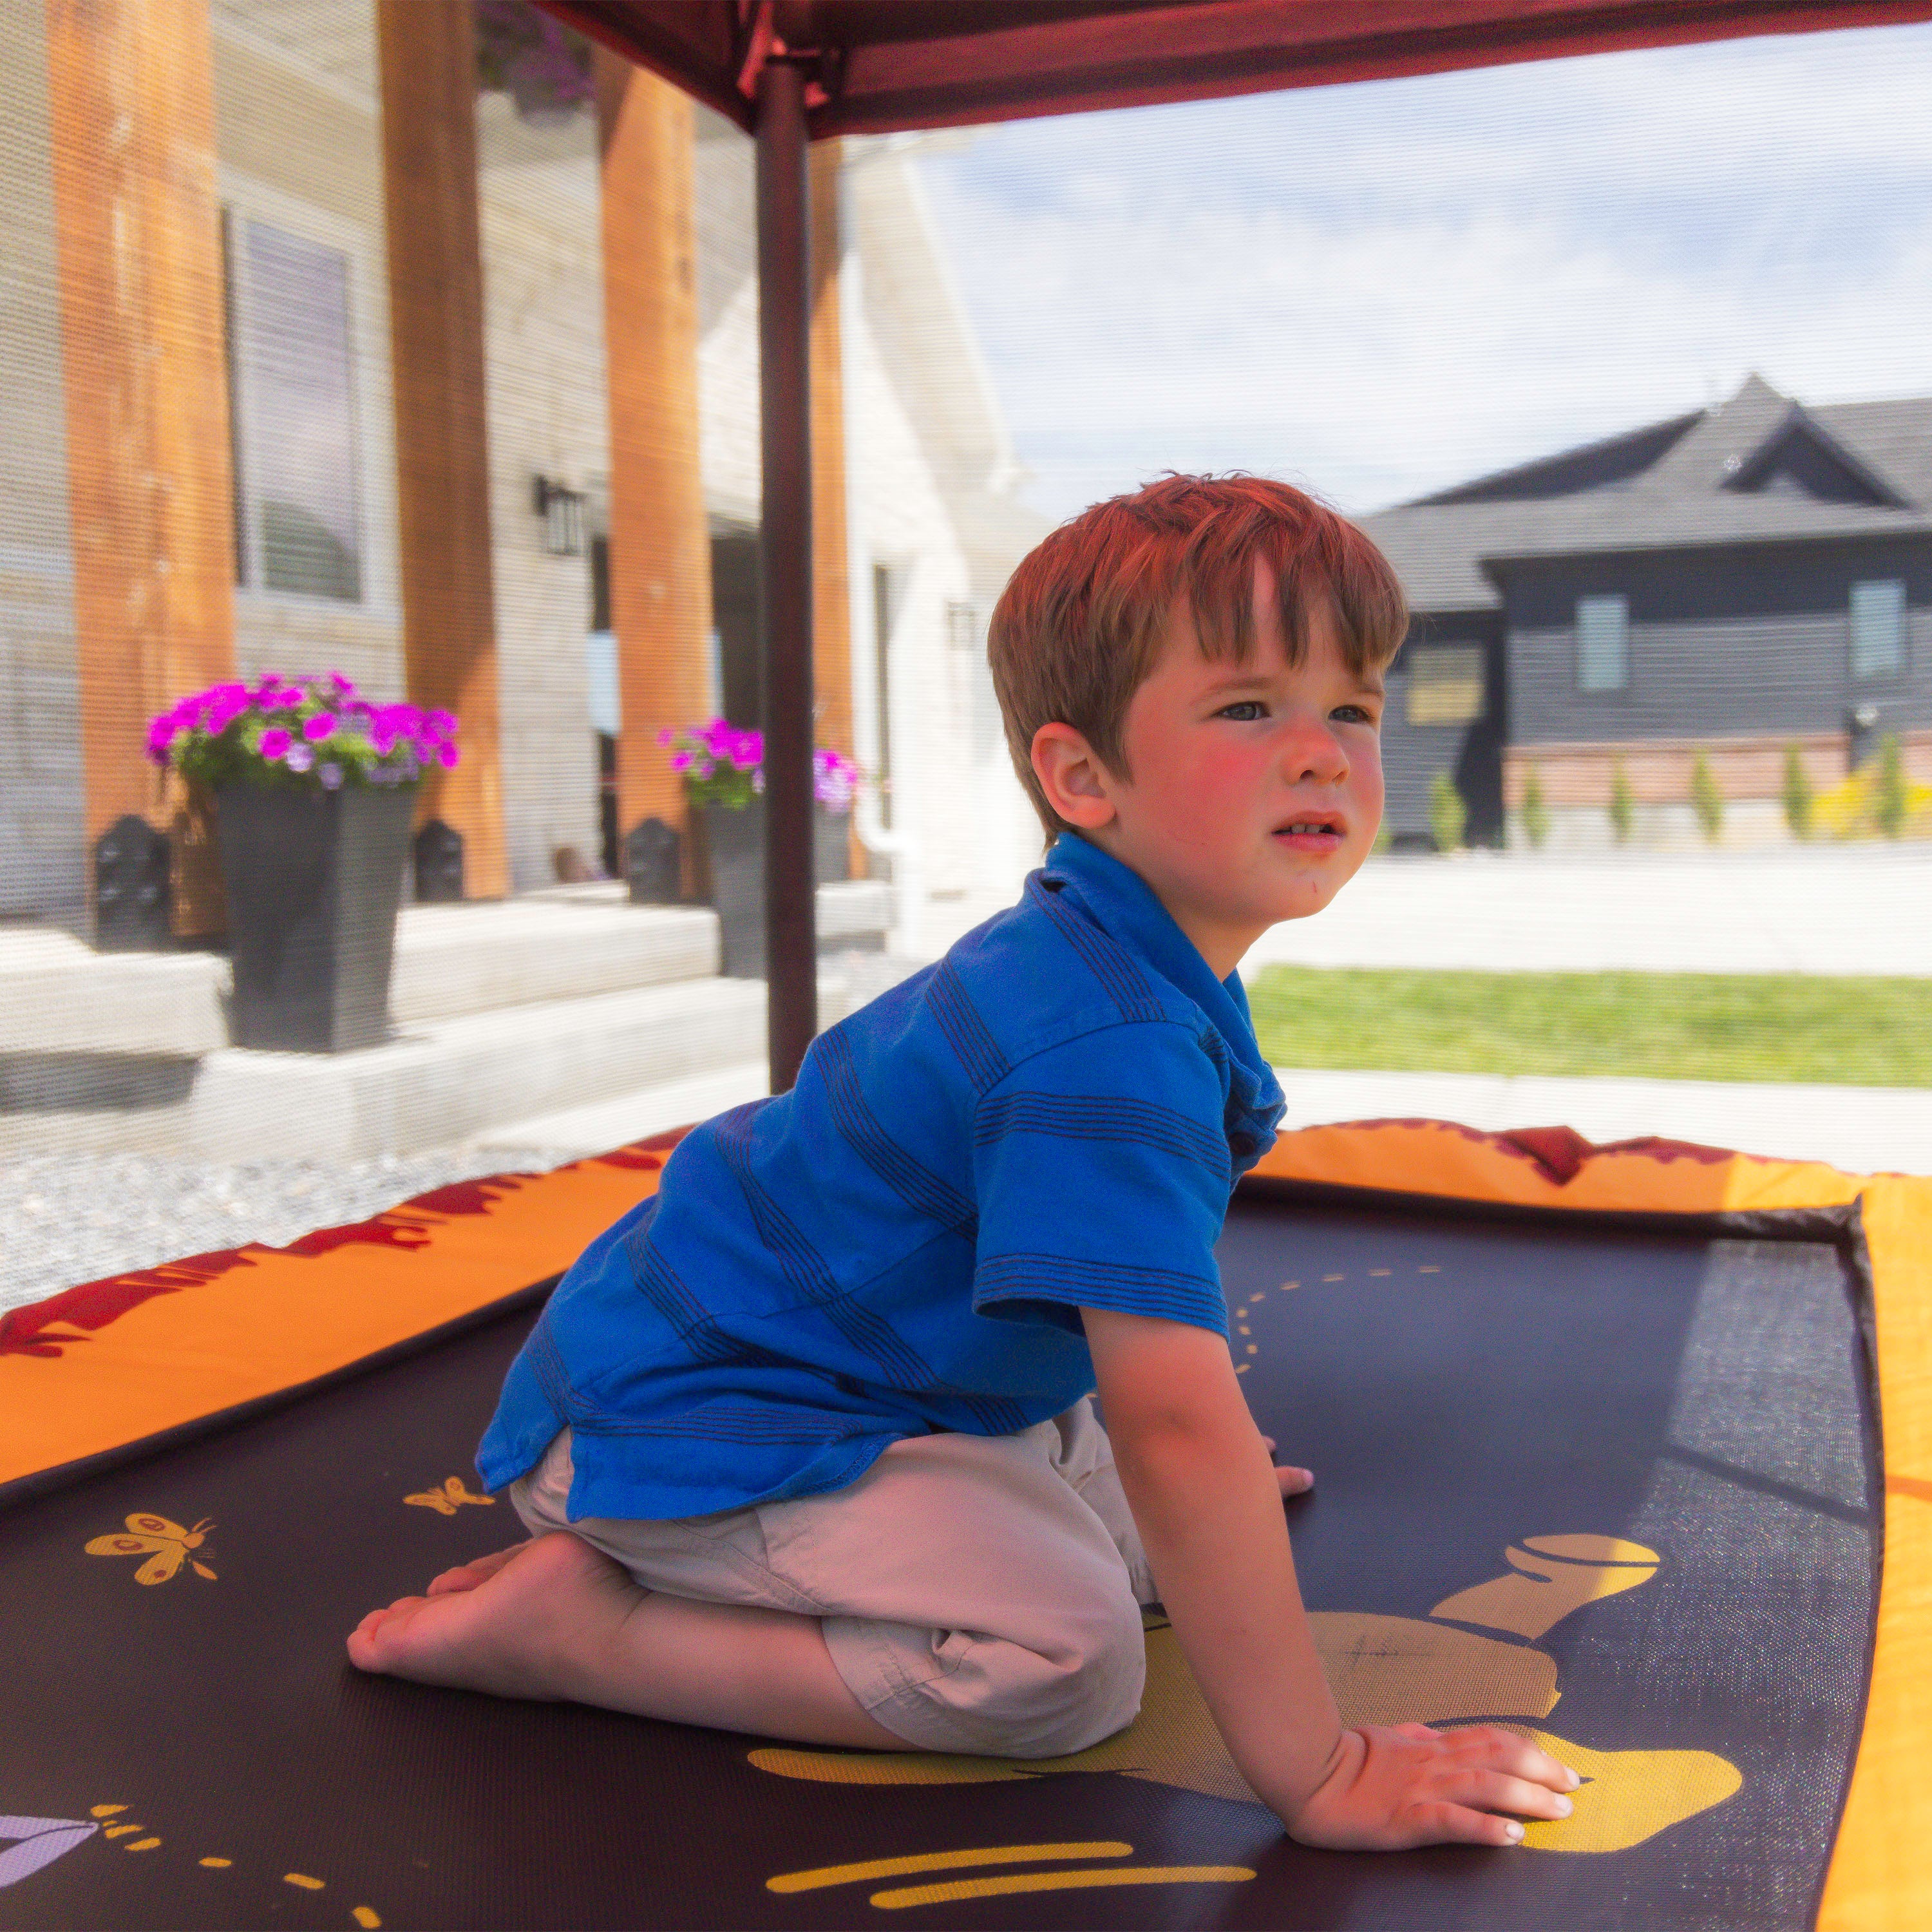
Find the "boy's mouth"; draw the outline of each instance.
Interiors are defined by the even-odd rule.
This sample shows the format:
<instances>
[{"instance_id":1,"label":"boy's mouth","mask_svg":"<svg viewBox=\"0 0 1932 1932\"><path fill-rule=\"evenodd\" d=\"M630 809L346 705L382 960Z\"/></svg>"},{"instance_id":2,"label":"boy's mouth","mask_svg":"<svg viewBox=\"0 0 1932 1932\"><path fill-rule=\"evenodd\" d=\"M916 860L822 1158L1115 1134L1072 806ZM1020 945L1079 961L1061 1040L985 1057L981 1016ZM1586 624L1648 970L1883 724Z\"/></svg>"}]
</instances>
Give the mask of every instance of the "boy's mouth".
<instances>
[{"instance_id":1,"label":"boy's mouth","mask_svg":"<svg viewBox=\"0 0 1932 1932\"><path fill-rule=\"evenodd\" d=\"M1340 814L1309 814L1299 815L1276 828L1272 836L1277 842L1296 850L1319 852L1333 850L1342 842L1346 827Z\"/></svg>"}]
</instances>

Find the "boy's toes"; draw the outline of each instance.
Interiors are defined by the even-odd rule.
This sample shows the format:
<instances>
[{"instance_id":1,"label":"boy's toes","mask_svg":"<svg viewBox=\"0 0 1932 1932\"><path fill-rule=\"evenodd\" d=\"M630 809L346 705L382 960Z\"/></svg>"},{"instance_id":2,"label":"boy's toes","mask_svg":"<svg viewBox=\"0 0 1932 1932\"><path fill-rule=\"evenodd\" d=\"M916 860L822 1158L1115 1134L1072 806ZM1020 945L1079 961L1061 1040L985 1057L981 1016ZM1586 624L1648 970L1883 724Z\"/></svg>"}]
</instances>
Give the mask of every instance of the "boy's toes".
<instances>
[{"instance_id":1,"label":"boy's toes","mask_svg":"<svg viewBox=\"0 0 1932 1932\"><path fill-rule=\"evenodd\" d=\"M350 1660L358 1668L368 1671L380 1671L385 1668L384 1657L389 1646L383 1640L386 1630L392 1641L415 1610L428 1600L416 1596L398 1600L392 1604L373 1610L365 1616L346 1640Z\"/></svg>"},{"instance_id":2,"label":"boy's toes","mask_svg":"<svg viewBox=\"0 0 1932 1932\"><path fill-rule=\"evenodd\" d=\"M501 1568L526 1545L518 1544L439 1574L428 1586L427 1594L431 1597L474 1588Z\"/></svg>"}]
</instances>

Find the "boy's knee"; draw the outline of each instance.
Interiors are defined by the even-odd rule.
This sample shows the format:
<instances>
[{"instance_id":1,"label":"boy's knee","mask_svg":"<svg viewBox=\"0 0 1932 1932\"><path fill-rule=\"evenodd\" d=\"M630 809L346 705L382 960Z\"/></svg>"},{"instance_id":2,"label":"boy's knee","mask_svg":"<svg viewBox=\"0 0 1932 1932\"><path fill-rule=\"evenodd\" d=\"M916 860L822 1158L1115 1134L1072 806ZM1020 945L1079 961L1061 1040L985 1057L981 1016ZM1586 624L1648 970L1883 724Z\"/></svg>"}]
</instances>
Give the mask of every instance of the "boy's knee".
<instances>
[{"instance_id":1,"label":"boy's knee","mask_svg":"<svg viewBox=\"0 0 1932 1932\"><path fill-rule=\"evenodd\" d=\"M1146 1676L1144 1638L1138 1605L1124 1591L1120 1601L1090 1606L1069 1623L1064 1647L1057 1644L1048 1653L1030 1652L1031 1682L1024 1707L1010 1714L1010 1742L998 1749L1000 1754L1034 1760L1068 1756L1088 1748L1132 1724L1139 1710Z\"/></svg>"},{"instance_id":2,"label":"boy's knee","mask_svg":"<svg viewBox=\"0 0 1932 1932\"><path fill-rule=\"evenodd\" d=\"M1145 1676L1144 1644L1139 1610L1123 1580L1103 1597L1020 1616L1001 1631L956 1629L941 1633L908 1624L832 1616L820 1624L836 1666L868 1714L916 1749L946 1753L1038 1760L1068 1756L1087 1748L1129 1725L1138 1714Z\"/></svg>"}]
</instances>

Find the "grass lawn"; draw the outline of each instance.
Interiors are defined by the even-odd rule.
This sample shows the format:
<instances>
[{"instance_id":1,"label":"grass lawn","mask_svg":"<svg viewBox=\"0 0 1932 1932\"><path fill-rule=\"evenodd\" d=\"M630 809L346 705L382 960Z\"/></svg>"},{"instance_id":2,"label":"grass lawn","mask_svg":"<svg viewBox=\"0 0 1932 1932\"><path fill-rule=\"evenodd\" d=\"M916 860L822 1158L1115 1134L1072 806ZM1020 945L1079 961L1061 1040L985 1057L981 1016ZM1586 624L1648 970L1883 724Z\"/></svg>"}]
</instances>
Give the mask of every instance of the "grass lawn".
<instances>
[{"instance_id":1,"label":"grass lawn","mask_svg":"<svg viewBox=\"0 0 1932 1932\"><path fill-rule=\"evenodd\" d=\"M1307 1068L1420 1070L1550 1076L1598 1076L1906 1087L1932 1087L1932 980L1787 975L1428 971L1269 967L1249 989L1260 1046L1271 1064Z\"/></svg>"}]
</instances>

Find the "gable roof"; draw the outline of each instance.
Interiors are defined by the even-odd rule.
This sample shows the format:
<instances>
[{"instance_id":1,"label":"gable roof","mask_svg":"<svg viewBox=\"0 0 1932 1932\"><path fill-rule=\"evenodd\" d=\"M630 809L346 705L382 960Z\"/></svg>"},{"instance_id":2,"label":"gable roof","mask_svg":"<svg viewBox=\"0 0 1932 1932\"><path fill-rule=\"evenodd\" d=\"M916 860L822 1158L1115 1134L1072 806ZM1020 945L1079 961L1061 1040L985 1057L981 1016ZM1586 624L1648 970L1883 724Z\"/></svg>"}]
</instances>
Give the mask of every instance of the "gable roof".
<instances>
[{"instance_id":1,"label":"gable roof","mask_svg":"<svg viewBox=\"0 0 1932 1932\"><path fill-rule=\"evenodd\" d=\"M1424 611L1497 608L1502 601L1490 566L1509 559L1868 535L1932 533L1932 397L1808 408L1752 374L1728 400L1712 409L1660 421L1484 477L1362 520L1401 574L1413 607Z\"/></svg>"}]
</instances>

